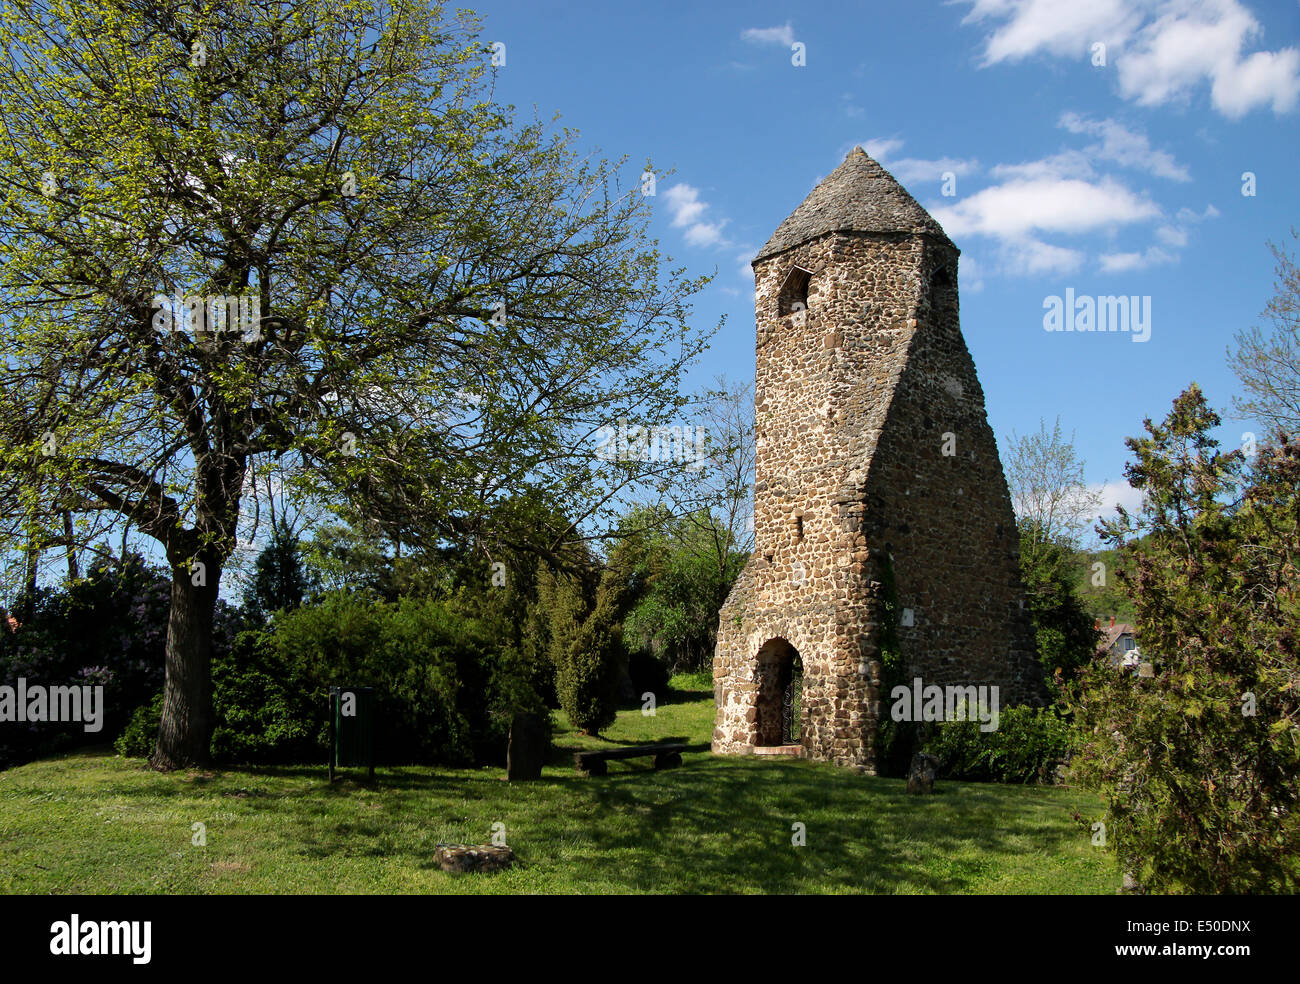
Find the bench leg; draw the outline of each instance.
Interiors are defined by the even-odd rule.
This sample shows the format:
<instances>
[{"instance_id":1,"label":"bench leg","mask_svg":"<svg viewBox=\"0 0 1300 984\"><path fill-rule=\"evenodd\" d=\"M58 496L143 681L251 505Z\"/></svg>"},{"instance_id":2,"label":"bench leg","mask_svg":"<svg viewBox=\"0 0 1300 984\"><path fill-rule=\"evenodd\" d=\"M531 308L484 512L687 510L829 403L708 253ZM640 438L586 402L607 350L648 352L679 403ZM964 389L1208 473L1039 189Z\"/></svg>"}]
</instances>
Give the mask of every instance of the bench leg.
<instances>
[{"instance_id":1,"label":"bench leg","mask_svg":"<svg viewBox=\"0 0 1300 984\"><path fill-rule=\"evenodd\" d=\"M671 752L667 753L661 753L654 756L653 764L655 769L666 769L678 767L682 764L681 754L676 752Z\"/></svg>"},{"instance_id":2,"label":"bench leg","mask_svg":"<svg viewBox=\"0 0 1300 984\"><path fill-rule=\"evenodd\" d=\"M607 775L608 770L607 762L603 759L595 759L585 764L585 766L579 766L580 770L591 776Z\"/></svg>"}]
</instances>

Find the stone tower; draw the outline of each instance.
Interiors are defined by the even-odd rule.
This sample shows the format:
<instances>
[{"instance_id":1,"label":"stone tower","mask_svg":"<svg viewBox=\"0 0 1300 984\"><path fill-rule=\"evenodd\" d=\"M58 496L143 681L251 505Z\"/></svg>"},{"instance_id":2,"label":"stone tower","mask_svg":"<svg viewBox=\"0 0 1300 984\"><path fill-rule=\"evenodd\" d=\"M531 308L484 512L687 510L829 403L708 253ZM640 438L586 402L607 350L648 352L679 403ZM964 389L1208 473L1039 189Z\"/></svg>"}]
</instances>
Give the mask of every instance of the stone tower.
<instances>
[{"instance_id":1,"label":"stone tower","mask_svg":"<svg viewBox=\"0 0 1300 984\"><path fill-rule=\"evenodd\" d=\"M721 610L714 674L716 712L713 751L734 754L784 751L876 772L876 726L891 705L881 644L898 654L890 664L895 682L1000 687L1000 705L1041 702L1044 691L1019 575L1017 529L979 381L959 328L957 274L959 252L936 221L876 162L857 147L778 228L755 258L757 342L755 402L757 451L754 509L755 551ZM802 672L801 696L792 701L794 675Z\"/></svg>"}]
</instances>

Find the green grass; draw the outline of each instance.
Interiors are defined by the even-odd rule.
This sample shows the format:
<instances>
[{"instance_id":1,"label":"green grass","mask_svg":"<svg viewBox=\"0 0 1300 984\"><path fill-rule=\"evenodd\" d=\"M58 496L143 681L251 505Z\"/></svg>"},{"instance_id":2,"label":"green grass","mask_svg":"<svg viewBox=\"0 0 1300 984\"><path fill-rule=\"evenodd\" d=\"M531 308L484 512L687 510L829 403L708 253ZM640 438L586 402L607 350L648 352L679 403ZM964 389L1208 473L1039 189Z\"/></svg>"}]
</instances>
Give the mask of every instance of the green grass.
<instances>
[{"instance_id":1,"label":"green grass","mask_svg":"<svg viewBox=\"0 0 1300 984\"><path fill-rule=\"evenodd\" d=\"M651 717L627 710L600 740L557 727L556 752L540 783L506 783L501 769L380 768L373 789L347 779L330 787L323 766L245 768L160 775L106 752L79 752L0 773L0 891L7 893L500 893L599 892L1113 893L1119 883L1110 859L1070 817L1074 809L1096 815L1097 800L1077 790L940 782L933 797L907 797L902 781L864 777L833 766L795 760L713 757L708 750L714 704L707 688L677 692ZM573 750L681 738L690 744L682 768L656 773L646 759L611 763L607 777L583 777L572 770ZM499 874L450 875L432 861L437 843L488 843L494 823L502 823L520 864ZM207 846L191 845L193 823L206 824ZM794 822L806 825L806 847L791 846Z\"/></svg>"}]
</instances>

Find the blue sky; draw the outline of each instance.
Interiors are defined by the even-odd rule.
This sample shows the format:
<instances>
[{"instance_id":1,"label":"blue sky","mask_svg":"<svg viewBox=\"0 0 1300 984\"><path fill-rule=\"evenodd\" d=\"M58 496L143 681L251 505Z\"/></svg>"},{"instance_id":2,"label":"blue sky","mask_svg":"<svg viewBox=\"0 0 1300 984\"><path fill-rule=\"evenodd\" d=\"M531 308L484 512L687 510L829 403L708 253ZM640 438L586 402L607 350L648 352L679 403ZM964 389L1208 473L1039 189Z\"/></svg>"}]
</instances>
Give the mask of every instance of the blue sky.
<instances>
[{"instance_id":1,"label":"blue sky","mask_svg":"<svg viewBox=\"0 0 1300 984\"><path fill-rule=\"evenodd\" d=\"M1195 379L1226 418L1220 439L1234 447L1254 424L1230 417L1230 398L1240 390L1224 356L1235 330L1256 324L1274 289L1269 240L1294 246L1289 230L1300 221L1300 2L1223 0L960 0L954 2L774 4L569 2L562 5L510 1L479 5L485 40L505 43L506 64L498 69L497 94L525 115L558 113L580 133L579 146L611 158L629 155L628 181L635 181L646 159L676 174L658 184L652 232L669 255L695 273L717 270L717 278L695 307L702 324L728 320L688 385L701 385L719 374L752 381L754 366L753 282L748 263L777 226L856 143L880 160L942 224L961 250L962 327L986 393L989 420L1000 442L1058 417L1087 462L1088 481L1107 487L1107 500L1133 502L1122 481L1126 436L1140 433L1144 416L1163 417L1177 393ZM1043 327L1045 298L1078 294L1150 297L1150 338L1140 343L1129 333L1049 333ZM1244 172L1254 174L1254 196L1243 195Z\"/></svg>"}]
</instances>

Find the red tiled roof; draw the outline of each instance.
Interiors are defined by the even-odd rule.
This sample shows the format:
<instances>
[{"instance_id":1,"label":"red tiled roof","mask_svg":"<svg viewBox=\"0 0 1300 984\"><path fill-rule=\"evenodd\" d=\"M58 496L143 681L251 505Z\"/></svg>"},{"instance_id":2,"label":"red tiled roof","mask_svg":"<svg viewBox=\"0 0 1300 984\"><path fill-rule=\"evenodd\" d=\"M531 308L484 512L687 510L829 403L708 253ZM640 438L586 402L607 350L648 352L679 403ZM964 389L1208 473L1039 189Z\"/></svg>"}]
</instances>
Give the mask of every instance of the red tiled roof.
<instances>
[{"instance_id":1,"label":"red tiled roof","mask_svg":"<svg viewBox=\"0 0 1300 984\"><path fill-rule=\"evenodd\" d=\"M1103 641L1098 644L1097 653L1108 652L1124 634L1135 635L1136 631L1135 626L1128 623L1116 623L1112 625L1103 625L1102 629L1103 635Z\"/></svg>"}]
</instances>

